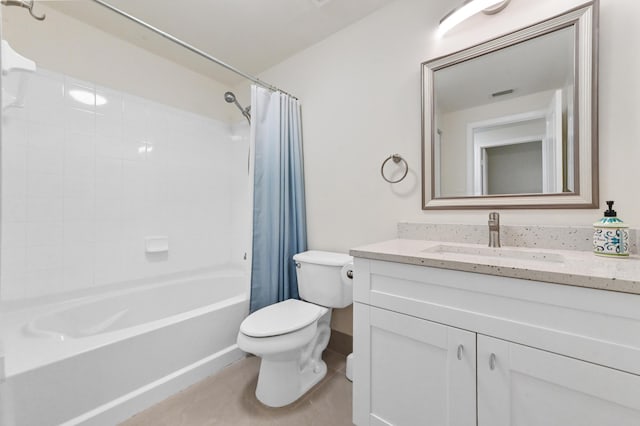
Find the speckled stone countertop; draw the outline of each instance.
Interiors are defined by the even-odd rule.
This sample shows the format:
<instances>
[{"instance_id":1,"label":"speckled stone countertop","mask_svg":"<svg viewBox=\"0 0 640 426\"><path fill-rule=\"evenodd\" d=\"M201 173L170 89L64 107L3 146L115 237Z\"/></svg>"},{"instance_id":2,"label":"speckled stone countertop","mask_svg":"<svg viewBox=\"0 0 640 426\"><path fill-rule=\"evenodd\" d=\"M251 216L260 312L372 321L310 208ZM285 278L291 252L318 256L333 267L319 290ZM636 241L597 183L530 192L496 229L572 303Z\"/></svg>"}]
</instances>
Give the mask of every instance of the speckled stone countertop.
<instances>
[{"instance_id":1,"label":"speckled stone countertop","mask_svg":"<svg viewBox=\"0 0 640 426\"><path fill-rule=\"evenodd\" d=\"M640 256L632 255L627 258L609 258L597 256L590 252L584 251L506 247L490 249L483 245L422 240L396 239L351 249L350 254L355 257L486 274L613 291L640 294ZM474 250L482 250L485 254L474 254Z\"/></svg>"}]
</instances>

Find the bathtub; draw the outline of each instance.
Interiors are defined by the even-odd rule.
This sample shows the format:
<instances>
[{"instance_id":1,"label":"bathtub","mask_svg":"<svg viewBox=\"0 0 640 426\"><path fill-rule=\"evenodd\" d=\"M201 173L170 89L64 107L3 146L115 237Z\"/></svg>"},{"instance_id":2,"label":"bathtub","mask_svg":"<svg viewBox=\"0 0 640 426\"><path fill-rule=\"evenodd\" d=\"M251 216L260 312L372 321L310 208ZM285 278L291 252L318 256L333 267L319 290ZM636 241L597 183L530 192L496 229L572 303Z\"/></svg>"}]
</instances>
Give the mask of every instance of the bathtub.
<instances>
[{"instance_id":1,"label":"bathtub","mask_svg":"<svg viewBox=\"0 0 640 426\"><path fill-rule=\"evenodd\" d=\"M0 385L0 425L69 425L82 424L113 425L219 370L245 355L236 347L236 338L240 323L248 313L248 279L243 271L225 270L195 276L175 278L158 283L145 283L82 297L75 300L24 309L4 316L2 330L6 355L4 380Z\"/></svg>"}]
</instances>

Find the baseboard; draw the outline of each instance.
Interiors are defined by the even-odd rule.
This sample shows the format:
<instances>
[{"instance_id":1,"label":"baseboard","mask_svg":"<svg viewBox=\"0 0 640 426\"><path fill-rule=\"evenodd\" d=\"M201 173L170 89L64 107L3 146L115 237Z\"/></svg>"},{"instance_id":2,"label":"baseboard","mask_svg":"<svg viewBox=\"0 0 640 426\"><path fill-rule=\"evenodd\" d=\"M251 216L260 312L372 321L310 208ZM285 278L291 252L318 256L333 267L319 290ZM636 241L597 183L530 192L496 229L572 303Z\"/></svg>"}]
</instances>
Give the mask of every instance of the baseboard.
<instances>
[{"instance_id":1,"label":"baseboard","mask_svg":"<svg viewBox=\"0 0 640 426\"><path fill-rule=\"evenodd\" d=\"M330 340L328 345L328 349L330 349L345 356L353 352L353 336L334 330L332 330Z\"/></svg>"}]
</instances>

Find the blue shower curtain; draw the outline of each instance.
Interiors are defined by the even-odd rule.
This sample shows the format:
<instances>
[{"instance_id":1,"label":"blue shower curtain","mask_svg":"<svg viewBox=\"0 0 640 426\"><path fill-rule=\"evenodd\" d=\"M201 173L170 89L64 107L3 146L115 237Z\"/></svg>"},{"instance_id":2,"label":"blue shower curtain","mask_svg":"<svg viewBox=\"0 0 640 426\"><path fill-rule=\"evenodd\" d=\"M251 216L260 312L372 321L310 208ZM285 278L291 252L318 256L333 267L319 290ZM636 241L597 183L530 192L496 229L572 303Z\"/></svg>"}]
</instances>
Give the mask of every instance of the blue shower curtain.
<instances>
[{"instance_id":1,"label":"blue shower curtain","mask_svg":"<svg viewBox=\"0 0 640 426\"><path fill-rule=\"evenodd\" d=\"M273 92L254 85L252 89L252 134L254 150L253 245L250 308L251 312L280 301L299 297L295 265L292 259L292 255L306 250L307 246L300 104L297 99L283 93Z\"/></svg>"}]
</instances>

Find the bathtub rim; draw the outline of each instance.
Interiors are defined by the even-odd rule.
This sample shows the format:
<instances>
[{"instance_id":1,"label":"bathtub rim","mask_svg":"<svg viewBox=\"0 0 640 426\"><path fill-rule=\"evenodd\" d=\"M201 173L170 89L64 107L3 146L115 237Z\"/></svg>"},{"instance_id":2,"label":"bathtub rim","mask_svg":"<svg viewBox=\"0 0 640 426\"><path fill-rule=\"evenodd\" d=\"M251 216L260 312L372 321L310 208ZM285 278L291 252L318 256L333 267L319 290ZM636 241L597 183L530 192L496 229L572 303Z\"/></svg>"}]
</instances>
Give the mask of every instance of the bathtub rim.
<instances>
[{"instance_id":1,"label":"bathtub rim","mask_svg":"<svg viewBox=\"0 0 640 426\"><path fill-rule=\"evenodd\" d=\"M248 278L236 270L233 276L227 271L216 270L214 274L190 275L181 279L172 279L157 283L146 283L124 290L111 290L58 303L46 304L15 312L16 317L9 323L2 327L5 361L4 379L10 378L82 354L105 347L118 341L134 338L139 335L152 332L166 326L186 321L213 311L237 304L245 304L248 314L249 306L249 294L243 286L232 296L194 309L122 329L79 338L60 339L53 332L55 338L24 335L24 327L38 318L71 308L101 300L107 297L114 297L148 290L154 288L175 285L179 282L210 278ZM24 350L31 351L36 347L41 350L48 347L53 350L45 357L29 354L29 360L20 362L14 361L16 357L24 358L20 355Z\"/></svg>"},{"instance_id":2,"label":"bathtub rim","mask_svg":"<svg viewBox=\"0 0 640 426\"><path fill-rule=\"evenodd\" d=\"M214 267L209 267L139 278L130 280L114 282L102 285L59 293L45 295L40 297L6 300L0 300L0 314L7 316L19 315L23 313L28 314L33 311L55 306L61 306L101 298L106 294L120 292L126 293L140 289L170 284L175 282L200 278L230 276L246 278L245 287L248 292L250 272L248 265L231 263Z\"/></svg>"},{"instance_id":3,"label":"bathtub rim","mask_svg":"<svg viewBox=\"0 0 640 426\"><path fill-rule=\"evenodd\" d=\"M200 312L200 314L208 312L214 309L205 309L211 306L216 305L226 306L228 300L240 298L244 293L239 290L235 292L231 296L213 303L158 319L136 325L102 333L97 333L79 337L71 336L61 332L42 330L35 326L35 322L45 317L64 312L68 310L98 302L123 296L131 295L148 291L199 280L221 278L235 278L239 279L246 278L240 274L235 274L225 271L217 271L217 274L208 274L184 277L183 279L174 279L157 282L146 283L120 290L105 291L91 295L51 305L45 307L36 315L32 317L30 321L23 325L23 331L25 331L25 337L42 338L61 338L61 340L70 339L76 340L99 335L106 335L112 333L117 333L126 329L132 329L142 325L149 324L171 318L178 317L189 312Z\"/></svg>"}]
</instances>

